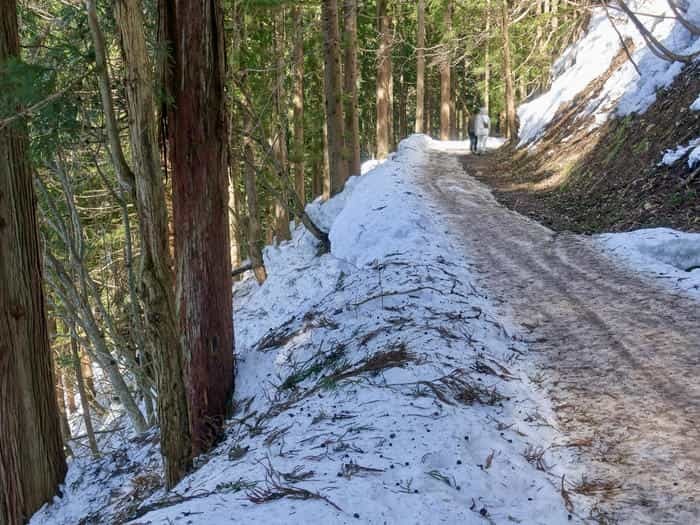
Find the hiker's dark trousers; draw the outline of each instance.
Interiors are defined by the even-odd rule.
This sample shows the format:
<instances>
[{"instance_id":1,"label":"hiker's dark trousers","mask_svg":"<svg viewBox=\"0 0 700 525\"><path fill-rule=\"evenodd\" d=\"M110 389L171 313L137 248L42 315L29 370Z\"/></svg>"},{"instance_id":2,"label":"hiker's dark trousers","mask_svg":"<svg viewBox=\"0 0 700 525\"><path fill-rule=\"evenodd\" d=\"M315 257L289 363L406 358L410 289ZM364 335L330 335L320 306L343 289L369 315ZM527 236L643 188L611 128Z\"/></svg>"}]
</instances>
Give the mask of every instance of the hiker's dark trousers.
<instances>
[{"instance_id":1,"label":"hiker's dark trousers","mask_svg":"<svg viewBox=\"0 0 700 525\"><path fill-rule=\"evenodd\" d=\"M469 133L470 145L470 149L472 153L477 153L477 146L478 140L477 135L471 132Z\"/></svg>"}]
</instances>

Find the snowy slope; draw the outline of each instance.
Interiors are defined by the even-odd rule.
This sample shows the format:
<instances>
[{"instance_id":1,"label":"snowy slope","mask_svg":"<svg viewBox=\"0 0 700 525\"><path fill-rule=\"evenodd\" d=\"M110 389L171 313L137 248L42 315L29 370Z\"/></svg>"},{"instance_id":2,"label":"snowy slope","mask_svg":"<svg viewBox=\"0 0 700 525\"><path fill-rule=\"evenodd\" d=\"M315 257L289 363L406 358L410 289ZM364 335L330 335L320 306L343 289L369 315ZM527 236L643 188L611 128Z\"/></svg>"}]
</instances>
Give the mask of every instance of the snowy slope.
<instances>
[{"instance_id":1,"label":"snowy slope","mask_svg":"<svg viewBox=\"0 0 700 525\"><path fill-rule=\"evenodd\" d=\"M138 491L153 480L136 481L122 473L134 467L141 476L159 471L153 442L125 442L121 468L108 456L102 463L72 462L64 497L35 515L32 524L73 524L90 514L93 523L116 522L130 516L137 523L308 523L439 524L502 523L555 524L581 520L587 505L571 492L570 483L580 478L559 435L548 404L528 378L527 347L509 323L494 316L491 303L473 285L469 261L463 259L414 183L414 174L427 162L426 151L439 145L421 135L403 141L397 154L362 177L349 180L346 191L325 204L317 202L308 207L313 217L331 232L332 253L317 257L315 241L302 229L294 230L293 240L264 252L270 277L262 287L249 277L236 286L234 296L237 351L236 415L228 422L225 439L211 454L198 459L199 468L168 494L160 488L144 503ZM151 462L150 468L138 466L141 460Z\"/></svg>"},{"instance_id":2,"label":"snowy slope","mask_svg":"<svg viewBox=\"0 0 700 525\"><path fill-rule=\"evenodd\" d=\"M624 233L607 234L598 236L597 241L603 250L619 258L630 267L648 276L665 286L682 291L700 299L700 234L686 233L667 228L653 228Z\"/></svg>"},{"instance_id":3,"label":"snowy slope","mask_svg":"<svg viewBox=\"0 0 700 525\"><path fill-rule=\"evenodd\" d=\"M592 82L608 70L613 60L622 49L620 40L602 7L593 11L588 30L583 38L568 48L553 66L554 80L549 90L537 98L520 106L518 112L520 123L520 146L531 144L541 137L547 126L554 118L558 110L573 100ZM655 101L657 89L668 86L681 71L684 64L678 62L672 63L656 57L646 45L639 32L624 14L611 7L610 12L617 28L624 39L631 39L634 49L632 56L642 73L641 78L632 63L627 59L609 78L596 98L590 101L586 109L579 117L593 116L595 121L594 127L603 123L612 115L624 116L634 112L643 112ZM633 11L643 13L639 18L665 46L679 54L690 54L700 50L700 39L694 36L672 17L672 12L666 0L628 0L628 5ZM700 2L693 0L688 3L688 19L695 24L700 24Z\"/></svg>"}]
</instances>

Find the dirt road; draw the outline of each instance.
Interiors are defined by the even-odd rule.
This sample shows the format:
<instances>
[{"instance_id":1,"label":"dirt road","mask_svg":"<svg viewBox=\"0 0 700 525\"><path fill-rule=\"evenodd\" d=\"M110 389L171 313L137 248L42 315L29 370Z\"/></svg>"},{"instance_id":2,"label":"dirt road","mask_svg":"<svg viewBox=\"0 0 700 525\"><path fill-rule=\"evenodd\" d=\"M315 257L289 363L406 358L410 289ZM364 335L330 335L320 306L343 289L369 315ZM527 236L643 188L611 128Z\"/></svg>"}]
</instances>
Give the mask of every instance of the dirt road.
<instances>
[{"instance_id":1,"label":"dirt road","mask_svg":"<svg viewBox=\"0 0 700 525\"><path fill-rule=\"evenodd\" d=\"M476 266L483 287L491 296L503 300L503 307L530 335L532 354L556 412L559 427L571 443L576 443L589 472L590 488L598 502L595 513L600 521L641 524L700 524L700 303L661 288L628 271L598 251L587 237L570 234L558 234L498 204L486 187L465 173L454 153L433 152L423 171L421 183L428 197L432 199Z\"/></svg>"}]
</instances>

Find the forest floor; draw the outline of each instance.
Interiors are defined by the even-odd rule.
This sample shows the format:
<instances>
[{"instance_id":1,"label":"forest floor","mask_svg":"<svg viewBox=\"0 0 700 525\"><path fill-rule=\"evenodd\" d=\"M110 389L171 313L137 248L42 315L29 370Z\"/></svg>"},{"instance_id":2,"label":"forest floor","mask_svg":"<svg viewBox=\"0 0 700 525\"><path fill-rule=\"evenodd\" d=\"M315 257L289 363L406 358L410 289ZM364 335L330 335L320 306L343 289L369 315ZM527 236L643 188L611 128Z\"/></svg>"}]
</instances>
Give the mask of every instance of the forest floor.
<instances>
[{"instance_id":1,"label":"forest floor","mask_svg":"<svg viewBox=\"0 0 700 525\"><path fill-rule=\"evenodd\" d=\"M490 182L499 178L499 164L488 157L460 157L453 152L432 151L421 184L439 207L474 265L478 286L496 297L504 314L529 331L529 350L541 372L541 380L552 402L558 425L588 465L588 491L598 498L598 515L627 523L700 523L700 499L696 490L700 483L700 426L700 383L696 380L700 371L700 326L697 322L698 303L691 298L631 271L601 251L592 238L567 232L557 233L499 204L485 185L468 175Z\"/></svg>"}]
</instances>

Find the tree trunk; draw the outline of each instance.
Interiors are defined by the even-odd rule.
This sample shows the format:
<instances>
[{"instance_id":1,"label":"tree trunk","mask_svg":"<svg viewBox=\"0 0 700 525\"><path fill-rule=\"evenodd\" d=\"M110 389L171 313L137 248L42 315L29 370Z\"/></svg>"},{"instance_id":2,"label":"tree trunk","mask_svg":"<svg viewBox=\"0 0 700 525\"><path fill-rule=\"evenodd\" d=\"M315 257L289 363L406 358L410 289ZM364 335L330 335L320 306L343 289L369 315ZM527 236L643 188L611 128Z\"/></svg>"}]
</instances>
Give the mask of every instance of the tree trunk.
<instances>
[{"instance_id":1,"label":"tree trunk","mask_svg":"<svg viewBox=\"0 0 700 525\"><path fill-rule=\"evenodd\" d=\"M56 365L54 360L54 365L55 389L59 413L61 429L61 434L64 446L67 450L68 454L72 455L68 443L71 438L71 431L67 416L67 412L65 398L65 374L62 368Z\"/></svg>"},{"instance_id":2,"label":"tree trunk","mask_svg":"<svg viewBox=\"0 0 700 525\"><path fill-rule=\"evenodd\" d=\"M255 277L259 284L263 284L267 277L261 250L262 236L256 179L256 173L255 152L253 142L254 125L250 111L243 110L241 114L243 133L242 151L243 169L243 175L245 191L247 212L247 242L248 254ZM239 11L241 17L238 26L242 51L246 38L246 30L245 15ZM243 68L240 72L240 79L241 85L246 85L247 79L247 71Z\"/></svg>"},{"instance_id":3,"label":"tree trunk","mask_svg":"<svg viewBox=\"0 0 700 525\"><path fill-rule=\"evenodd\" d=\"M257 196L255 161L253 145L250 136L253 130L253 125L247 112L244 112L244 123L246 135L244 141L244 175L248 214L248 255L257 281L261 284L266 280L267 276L260 247L262 232L259 220L258 195Z\"/></svg>"},{"instance_id":4,"label":"tree trunk","mask_svg":"<svg viewBox=\"0 0 700 525\"><path fill-rule=\"evenodd\" d=\"M228 212L229 216L230 257L233 268L238 267L242 262L242 215L241 211L242 205L242 196L239 187L239 183L241 175L240 154L238 147L232 144L229 149L231 161L229 168Z\"/></svg>"},{"instance_id":5,"label":"tree trunk","mask_svg":"<svg viewBox=\"0 0 700 525\"><path fill-rule=\"evenodd\" d=\"M65 385L65 375L61 366L57 362L56 357L60 355L57 342L58 330L58 325L55 316L47 312L48 322L48 330L49 344L52 351L54 379L54 389L56 397L59 415L62 440L64 447L69 455L73 455L68 443L71 437L71 431L67 416L65 397L66 390Z\"/></svg>"},{"instance_id":6,"label":"tree trunk","mask_svg":"<svg viewBox=\"0 0 700 525\"><path fill-rule=\"evenodd\" d=\"M389 131L389 151L394 151L396 143L395 120L394 111L395 111L394 94L395 92L394 87L393 60L392 62L392 69L389 73L389 86L388 90L389 102L389 123L388 127ZM391 33L393 42L393 18L392 16Z\"/></svg>"},{"instance_id":7,"label":"tree trunk","mask_svg":"<svg viewBox=\"0 0 700 525\"><path fill-rule=\"evenodd\" d=\"M440 60L440 82L441 86L440 117L440 140L449 140L450 138L452 116L451 111L452 106L451 97L451 35L452 16L451 15L451 1L445 6L444 19L444 24L445 38L443 42L444 46Z\"/></svg>"},{"instance_id":8,"label":"tree trunk","mask_svg":"<svg viewBox=\"0 0 700 525\"><path fill-rule=\"evenodd\" d=\"M484 46L484 79L483 106L488 110L490 107L490 70L491 66L490 59L490 49L491 27L491 0L486 0L485 27L486 36Z\"/></svg>"},{"instance_id":9,"label":"tree trunk","mask_svg":"<svg viewBox=\"0 0 700 525\"><path fill-rule=\"evenodd\" d=\"M274 238L277 243L291 238L290 225L290 218L288 210L289 200L287 179L289 174L287 135L287 113L288 107L287 92L285 87L286 73L284 14L284 9L280 7L276 12L274 18L274 54L276 58L274 79L275 85L273 91L275 107L275 124L272 147L278 168L280 180L277 188L279 193L275 200L274 209Z\"/></svg>"},{"instance_id":10,"label":"tree trunk","mask_svg":"<svg viewBox=\"0 0 700 525\"><path fill-rule=\"evenodd\" d=\"M109 150L114 168L122 188L128 194L133 194L134 176L126 162L121 145L120 135L112 98L104 37L100 28L95 4L95 0L85 0L85 4L88 24L92 37L95 56L95 67L105 123L105 130L107 135Z\"/></svg>"},{"instance_id":11,"label":"tree trunk","mask_svg":"<svg viewBox=\"0 0 700 525\"><path fill-rule=\"evenodd\" d=\"M426 75L426 80L429 80L426 82L425 103L425 131L428 135L432 136L433 132L433 124L432 113L434 105L433 102L433 91L429 89L430 85L430 77Z\"/></svg>"},{"instance_id":12,"label":"tree trunk","mask_svg":"<svg viewBox=\"0 0 700 525\"><path fill-rule=\"evenodd\" d=\"M99 24L94 0L85 0L88 23L93 41L97 77L108 140L109 150L115 171L119 179L123 192L130 195L134 189L134 175L125 160L111 94L111 87L106 55L104 37ZM96 346L102 342L104 347L100 362L117 392L134 426L135 432L141 433L146 430L147 424L133 398L116 364L112 358L104 343L104 337L100 330L95 326L92 331ZM85 268L81 266L79 276L81 280L83 293L87 293L89 281ZM66 275L63 279L70 282L70 278ZM76 259L78 254L74 253L72 258ZM74 304L80 304L82 300L78 300Z\"/></svg>"},{"instance_id":13,"label":"tree trunk","mask_svg":"<svg viewBox=\"0 0 700 525\"><path fill-rule=\"evenodd\" d=\"M323 152L314 159L312 179L312 194L313 198L315 198L323 195L324 191L324 156Z\"/></svg>"},{"instance_id":14,"label":"tree trunk","mask_svg":"<svg viewBox=\"0 0 700 525\"><path fill-rule=\"evenodd\" d=\"M345 150L345 135L343 113L343 99L341 73L339 24L337 0L322 0L322 27L324 42L324 85L326 100L327 132L330 178L330 197L341 191L348 177L348 162Z\"/></svg>"},{"instance_id":15,"label":"tree trunk","mask_svg":"<svg viewBox=\"0 0 700 525\"><path fill-rule=\"evenodd\" d=\"M82 373L89 401L94 409L101 413L105 413L106 409L101 405L99 403L97 399L97 393L94 381L94 378L92 366L92 360L90 356L87 352L82 352L81 359L81 363ZM75 398L73 401L75 407Z\"/></svg>"},{"instance_id":16,"label":"tree trunk","mask_svg":"<svg viewBox=\"0 0 700 525\"><path fill-rule=\"evenodd\" d=\"M183 351L181 346L175 299L173 263L168 244L168 216L158 147L155 99L153 89L153 67L148 55L144 30L145 22L139 0L116 0L115 7L117 25L120 30L122 50L127 71L126 93L128 105L132 155L136 167L135 180L136 198L141 238L142 290L147 338L155 363L161 448L164 461L166 485L173 487L191 467L191 446L186 392L183 374Z\"/></svg>"},{"instance_id":17,"label":"tree trunk","mask_svg":"<svg viewBox=\"0 0 700 525\"><path fill-rule=\"evenodd\" d=\"M39 507L53 497L66 472L66 467L55 391L42 285L42 270L31 165L29 160L27 133L23 127L16 125L0 129L0 375L0 523L4 525L18 525L26 522ZM12 57L19 57L19 41L15 0L0 0L0 64Z\"/></svg>"},{"instance_id":18,"label":"tree trunk","mask_svg":"<svg viewBox=\"0 0 700 525\"><path fill-rule=\"evenodd\" d=\"M379 46L377 54L377 77L376 81L377 87L376 105L377 115L376 124L377 130L377 158L381 160L387 157L389 153L391 136L390 132L391 126L391 99L392 67L391 52L392 42L391 27L392 23L387 4L387 0L377 0L377 14L379 37Z\"/></svg>"},{"instance_id":19,"label":"tree trunk","mask_svg":"<svg viewBox=\"0 0 700 525\"><path fill-rule=\"evenodd\" d=\"M511 57L509 27L510 25L508 4L507 0L502 0L501 19L503 57L503 75L505 82L506 137L514 141L517 139L518 130L516 122L515 95Z\"/></svg>"},{"instance_id":20,"label":"tree trunk","mask_svg":"<svg viewBox=\"0 0 700 525\"><path fill-rule=\"evenodd\" d=\"M407 84L406 84L403 71L399 77L399 89L398 93L399 97L398 106L398 120L399 140L408 137L407 108Z\"/></svg>"},{"instance_id":21,"label":"tree trunk","mask_svg":"<svg viewBox=\"0 0 700 525\"><path fill-rule=\"evenodd\" d=\"M346 148L348 159L348 175L359 175L361 170L360 148L359 112L358 89L358 53L357 30L357 0L344 0L344 26L343 30L344 42L344 80L345 120Z\"/></svg>"},{"instance_id":22,"label":"tree trunk","mask_svg":"<svg viewBox=\"0 0 700 525\"><path fill-rule=\"evenodd\" d=\"M74 327L72 327L70 344L71 348L71 358L76 378L76 382L78 389L82 410L82 414L90 449L94 458L99 456L99 451L94 432L87 393L83 379L79 353L78 349L77 338Z\"/></svg>"},{"instance_id":23,"label":"tree trunk","mask_svg":"<svg viewBox=\"0 0 700 525\"><path fill-rule=\"evenodd\" d=\"M416 64L416 102L415 129L415 133L424 133L425 91L425 0L418 0L418 12L417 14L418 22L416 52L417 53Z\"/></svg>"},{"instance_id":24,"label":"tree trunk","mask_svg":"<svg viewBox=\"0 0 700 525\"><path fill-rule=\"evenodd\" d=\"M325 77L323 83L324 86L322 91L323 111L324 114L322 136L323 142L323 151L322 192L323 200L328 200L331 196L331 178L330 161L329 148L328 125L328 108L325 83Z\"/></svg>"},{"instance_id":25,"label":"tree trunk","mask_svg":"<svg viewBox=\"0 0 700 525\"><path fill-rule=\"evenodd\" d=\"M181 340L183 345L193 456L209 449L219 437L233 390L233 329L231 291L232 286L227 205L227 160L228 136L224 88L225 70L224 58L225 50L221 6L217 0L163 0L162 16L165 24L165 36L172 51L165 84L171 102L167 109L168 150L172 175L177 279L176 292Z\"/></svg>"},{"instance_id":26,"label":"tree trunk","mask_svg":"<svg viewBox=\"0 0 700 525\"><path fill-rule=\"evenodd\" d=\"M302 205L306 206L305 173L304 119L304 23L303 12L300 7L295 6L292 11L294 31L293 70L293 117L294 125L292 167L294 175L294 184L296 193Z\"/></svg>"},{"instance_id":27,"label":"tree trunk","mask_svg":"<svg viewBox=\"0 0 700 525\"><path fill-rule=\"evenodd\" d=\"M458 138L457 135L458 117L456 107L456 86L457 74L451 74L450 91L450 139L454 140Z\"/></svg>"},{"instance_id":28,"label":"tree trunk","mask_svg":"<svg viewBox=\"0 0 700 525\"><path fill-rule=\"evenodd\" d=\"M66 396L67 412L69 414L74 414L77 410L77 406L75 394L75 385L70 384L70 380L68 375L64 373L63 379L64 391Z\"/></svg>"},{"instance_id":29,"label":"tree trunk","mask_svg":"<svg viewBox=\"0 0 700 525\"><path fill-rule=\"evenodd\" d=\"M233 134L234 124L238 117L237 109L233 102L234 97L230 92L227 101L229 108L228 116L229 120L228 129L231 130L229 136L229 215L230 255L233 268L239 268L243 262L245 238L244 209L244 195L241 183L242 179L242 160L243 156L242 133ZM235 86L243 64L242 52L244 15L241 3L234 1L231 8L233 23L232 29L228 35L231 40L231 46L229 54L228 75L227 82L230 86Z\"/></svg>"}]
</instances>

